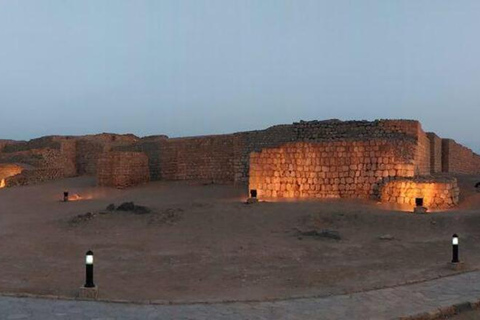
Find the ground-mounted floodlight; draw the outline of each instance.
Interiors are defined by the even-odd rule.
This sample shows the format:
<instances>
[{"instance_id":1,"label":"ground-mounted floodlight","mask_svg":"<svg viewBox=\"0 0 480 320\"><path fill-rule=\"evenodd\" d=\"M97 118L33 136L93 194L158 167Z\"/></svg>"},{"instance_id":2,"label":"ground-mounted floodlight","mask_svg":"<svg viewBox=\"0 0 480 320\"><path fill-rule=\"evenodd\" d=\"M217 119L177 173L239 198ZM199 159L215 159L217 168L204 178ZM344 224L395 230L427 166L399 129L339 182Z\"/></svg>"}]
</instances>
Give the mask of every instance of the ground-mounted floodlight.
<instances>
[{"instance_id":1,"label":"ground-mounted floodlight","mask_svg":"<svg viewBox=\"0 0 480 320\"><path fill-rule=\"evenodd\" d=\"M453 234L452 239L452 263L459 263L459 242L458 236L457 234Z\"/></svg>"},{"instance_id":2,"label":"ground-mounted floodlight","mask_svg":"<svg viewBox=\"0 0 480 320\"><path fill-rule=\"evenodd\" d=\"M68 191L64 191L63 196L63 200L64 202L68 202L69 200L69 193Z\"/></svg>"},{"instance_id":3,"label":"ground-mounted floodlight","mask_svg":"<svg viewBox=\"0 0 480 320\"><path fill-rule=\"evenodd\" d=\"M84 287L87 288L93 288L95 287L94 280L93 269L94 257L93 252L89 250L86 254L86 281Z\"/></svg>"},{"instance_id":4,"label":"ground-mounted floodlight","mask_svg":"<svg viewBox=\"0 0 480 320\"><path fill-rule=\"evenodd\" d=\"M424 199L422 198L416 198L415 201L416 207L423 207L423 205Z\"/></svg>"},{"instance_id":5,"label":"ground-mounted floodlight","mask_svg":"<svg viewBox=\"0 0 480 320\"><path fill-rule=\"evenodd\" d=\"M246 203L249 204L257 203L258 202L257 195L257 190L255 189L250 189L249 192L250 196L247 200Z\"/></svg>"},{"instance_id":6,"label":"ground-mounted floodlight","mask_svg":"<svg viewBox=\"0 0 480 320\"><path fill-rule=\"evenodd\" d=\"M428 208L424 207L424 198L420 197L416 198L415 199L415 204L414 213L427 213L427 209Z\"/></svg>"}]
</instances>

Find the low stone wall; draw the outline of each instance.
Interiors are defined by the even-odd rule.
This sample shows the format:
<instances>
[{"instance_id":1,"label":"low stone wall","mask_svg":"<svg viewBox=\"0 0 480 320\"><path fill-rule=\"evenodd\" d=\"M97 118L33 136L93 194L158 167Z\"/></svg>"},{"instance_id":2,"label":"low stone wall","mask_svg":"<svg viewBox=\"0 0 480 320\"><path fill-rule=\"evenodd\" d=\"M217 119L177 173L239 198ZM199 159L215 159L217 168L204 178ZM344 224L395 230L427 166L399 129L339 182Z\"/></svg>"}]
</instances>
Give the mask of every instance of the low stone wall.
<instances>
[{"instance_id":1,"label":"low stone wall","mask_svg":"<svg viewBox=\"0 0 480 320\"><path fill-rule=\"evenodd\" d=\"M0 164L0 180L3 179L20 174L23 170L23 169L20 165L12 164Z\"/></svg>"},{"instance_id":2,"label":"low stone wall","mask_svg":"<svg viewBox=\"0 0 480 320\"><path fill-rule=\"evenodd\" d=\"M21 142L14 144L8 144L0 154L0 163L17 163L30 166L34 169L50 169L61 172L59 178L76 176L77 172L75 163L76 143L74 139L67 137L50 136L25 142Z\"/></svg>"},{"instance_id":3,"label":"low stone wall","mask_svg":"<svg viewBox=\"0 0 480 320\"><path fill-rule=\"evenodd\" d=\"M60 179L64 177L63 169L59 168L43 168L39 169L25 170L19 174L5 179L5 186L8 187L20 186L29 185L40 183L46 181Z\"/></svg>"},{"instance_id":4,"label":"low stone wall","mask_svg":"<svg viewBox=\"0 0 480 320\"><path fill-rule=\"evenodd\" d=\"M250 157L250 174L249 189L256 189L259 197L286 197L290 198L305 197L327 198L331 197L354 198L367 198L378 197L378 186L386 180L399 176L409 177L414 176L415 167L413 161L416 147L414 143L398 140L394 145L388 140L379 139L366 141L348 141L307 143L303 142L289 143L277 148L271 148L252 153Z\"/></svg>"},{"instance_id":5,"label":"low stone wall","mask_svg":"<svg viewBox=\"0 0 480 320\"><path fill-rule=\"evenodd\" d=\"M99 157L97 168L97 181L99 186L106 186L120 188L125 188L145 183L149 181L149 175L148 158L144 153L138 152L108 152Z\"/></svg>"},{"instance_id":6,"label":"low stone wall","mask_svg":"<svg viewBox=\"0 0 480 320\"><path fill-rule=\"evenodd\" d=\"M23 169L24 168L20 166L15 164L0 164L0 188L3 188L7 186L6 179L10 178L10 177L18 175L22 173Z\"/></svg>"},{"instance_id":7,"label":"low stone wall","mask_svg":"<svg viewBox=\"0 0 480 320\"><path fill-rule=\"evenodd\" d=\"M418 177L414 178L399 178L385 183L382 187L380 201L403 204L414 207L416 198L423 198L424 206L430 209L446 209L458 205L459 201L459 190L456 178L446 177Z\"/></svg>"}]
</instances>

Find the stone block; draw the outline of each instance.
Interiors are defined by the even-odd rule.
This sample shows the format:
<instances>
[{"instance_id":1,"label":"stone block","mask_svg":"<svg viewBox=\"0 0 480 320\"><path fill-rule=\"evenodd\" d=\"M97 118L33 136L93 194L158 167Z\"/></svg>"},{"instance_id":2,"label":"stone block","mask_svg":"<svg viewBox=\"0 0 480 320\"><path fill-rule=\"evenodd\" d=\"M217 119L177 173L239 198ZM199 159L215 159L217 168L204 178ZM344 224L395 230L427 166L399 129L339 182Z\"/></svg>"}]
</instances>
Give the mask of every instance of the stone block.
<instances>
[{"instance_id":1,"label":"stone block","mask_svg":"<svg viewBox=\"0 0 480 320\"><path fill-rule=\"evenodd\" d=\"M462 261L461 261L457 263L450 262L448 265L451 270L457 271L461 271L465 269L465 263Z\"/></svg>"},{"instance_id":2,"label":"stone block","mask_svg":"<svg viewBox=\"0 0 480 320\"><path fill-rule=\"evenodd\" d=\"M96 286L92 288L80 287L79 292L79 297L80 299L95 300L98 298L98 287Z\"/></svg>"}]
</instances>

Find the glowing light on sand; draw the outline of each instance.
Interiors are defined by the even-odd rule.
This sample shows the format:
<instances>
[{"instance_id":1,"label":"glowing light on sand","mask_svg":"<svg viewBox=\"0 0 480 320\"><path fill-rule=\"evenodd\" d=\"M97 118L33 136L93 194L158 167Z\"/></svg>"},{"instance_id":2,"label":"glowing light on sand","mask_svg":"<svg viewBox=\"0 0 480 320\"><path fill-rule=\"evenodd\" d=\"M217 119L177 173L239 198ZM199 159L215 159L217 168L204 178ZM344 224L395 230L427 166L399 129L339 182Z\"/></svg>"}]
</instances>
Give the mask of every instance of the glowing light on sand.
<instances>
[{"instance_id":1,"label":"glowing light on sand","mask_svg":"<svg viewBox=\"0 0 480 320\"><path fill-rule=\"evenodd\" d=\"M78 201L92 199L92 196L81 196L78 194L72 194L74 195L70 195L68 199L70 201Z\"/></svg>"},{"instance_id":2,"label":"glowing light on sand","mask_svg":"<svg viewBox=\"0 0 480 320\"><path fill-rule=\"evenodd\" d=\"M0 188L5 188L6 185L5 180L6 179L1 179L0 184Z\"/></svg>"}]
</instances>

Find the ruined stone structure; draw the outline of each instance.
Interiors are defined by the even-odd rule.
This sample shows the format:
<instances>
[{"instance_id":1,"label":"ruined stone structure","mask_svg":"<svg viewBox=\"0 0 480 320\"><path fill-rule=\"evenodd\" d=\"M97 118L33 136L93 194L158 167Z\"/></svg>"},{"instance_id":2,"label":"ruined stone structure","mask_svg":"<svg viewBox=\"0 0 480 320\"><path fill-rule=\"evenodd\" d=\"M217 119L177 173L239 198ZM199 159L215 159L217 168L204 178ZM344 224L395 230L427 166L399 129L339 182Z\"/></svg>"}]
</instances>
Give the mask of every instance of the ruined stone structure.
<instances>
[{"instance_id":1,"label":"ruined stone structure","mask_svg":"<svg viewBox=\"0 0 480 320\"><path fill-rule=\"evenodd\" d=\"M149 181L148 157L144 153L136 152L106 152L98 159L97 172L98 185L103 186L114 186L118 188L125 188L145 183Z\"/></svg>"},{"instance_id":2,"label":"ruined stone structure","mask_svg":"<svg viewBox=\"0 0 480 320\"><path fill-rule=\"evenodd\" d=\"M450 139L442 139L442 171L449 173L457 173L464 174L479 173L480 163L480 156L476 154L470 149L463 146Z\"/></svg>"},{"instance_id":3,"label":"ruined stone structure","mask_svg":"<svg viewBox=\"0 0 480 320\"><path fill-rule=\"evenodd\" d=\"M237 184L249 184L249 189L257 189L259 197L341 197L382 198L382 188L389 188L388 201L404 201L391 186L398 179L450 174L480 174L480 156L450 139L442 139L433 133L425 133L418 121L406 120L346 121L328 120L324 121L303 121L289 125L279 125L262 130L230 134L183 138L169 138L165 136L155 136L140 138L133 135L104 134L75 137L50 136L23 142L0 140L0 164L20 165L23 169L21 173L4 178L4 186L24 185L48 180L81 175L97 175L99 185L113 186L121 188L156 180L199 180L207 182ZM445 205L454 205L456 201L452 195L452 201L445 201Z\"/></svg>"},{"instance_id":4,"label":"ruined stone structure","mask_svg":"<svg viewBox=\"0 0 480 320\"><path fill-rule=\"evenodd\" d=\"M298 142L294 143L289 143L280 147L267 149L251 155L249 189L257 189L258 197L291 197L346 198L369 198L378 193L379 186L390 178L399 177L414 177L415 167L413 162L414 152L410 144L405 141L398 141L396 145L391 143L387 140L378 139L362 141L328 141L313 143Z\"/></svg>"},{"instance_id":5,"label":"ruined stone structure","mask_svg":"<svg viewBox=\"0 0 480 320\"><path fill-rule=\"evenodd\" d=\"M414 206L417 198L423 199L424 206L430 209L445 209L457 205L459 202L459 190L456 179L451 177L431 178L433 177L425 177L421 178L398 178L388 182L382 187L380 200L383 202L389 202Z\"/></svg>"}]
</instances>

